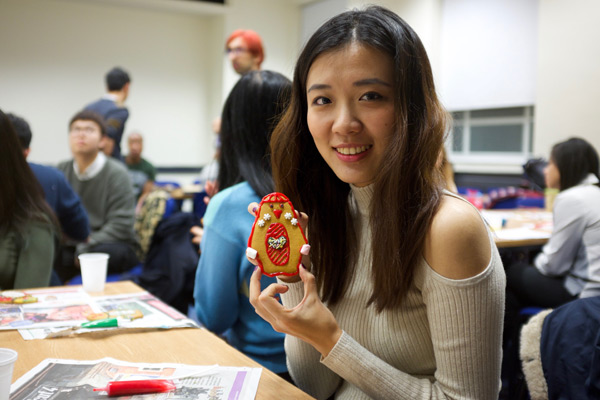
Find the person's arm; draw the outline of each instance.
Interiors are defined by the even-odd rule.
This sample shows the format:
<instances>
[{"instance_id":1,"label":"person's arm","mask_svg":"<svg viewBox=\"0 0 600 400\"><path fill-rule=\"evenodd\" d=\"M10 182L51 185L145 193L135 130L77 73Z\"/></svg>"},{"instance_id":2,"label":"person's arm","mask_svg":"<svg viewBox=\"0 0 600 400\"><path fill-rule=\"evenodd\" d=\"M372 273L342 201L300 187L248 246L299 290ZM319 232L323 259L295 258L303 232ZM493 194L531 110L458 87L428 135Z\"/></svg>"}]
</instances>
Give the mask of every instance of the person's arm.
<instances>
[{"instance_id":1,"label":"person's arm","mask_svg":"<svg viewBox=\"0 0 600 400\"><path fill-rule=\"evenodd\" d=\"M98 243L121 241L130 242L133 238L133 230L135 215L135 200L132 185L128 175L123 169L123 172L112 172L108 178L109 183L106 189L107 197L105 224L97 231L91 233L90 238L90 245Z\"/></svg>"},{"instance_id":2,"label":"person's arm","mask_svg":"<svg viewBox=\"0 0 600 400\"><path fill-rule=\"evenodd\" d=\"M425 257L431 268L425 276L421 289L427 313L436 365L435 380L431 381L412 376L389 365L366 349L345 333L323 362L348 381L359 387L372 398L389 399L444 399L449 398L478 399L497 399L500 381L501 347L504 302L505 280L500 258L480 218L469 205L456 203L456 198L445 204L434 220L426 242Z\"/></svg>"},{"instance_id":3,"label":"person's arm","mask_svg":"<svg viewBox=\"0 0 600 400\"><path fill-rule=\"evenodd\" d=\"M53 264L55 249L55 236L52 224L49 222L32 222L27 229L25 241L20 253L18 261L14 284L14 289L44 287L49 285Z\"/></svg>"},{"instance_id":4,"label":"person's arm","mask_svg":"<svg viewBox=\"0 0 600 400\"><path fill-rule=\"evenodd\" d=\"M238 277L241 264L249 262L245 259L245 245L233 242L230 238L226 238L210 226L205 231L201 244L202 254L200 258L196 274L194 294L196 312L200 322L213 332L220 334L232 327L239 314L238 300L239 292Z\"/></svg>"},{"instance_id":5,"label":"person's arm","mask_svg":"<svg viewBox=\"0 0 600 400\"><path fill-rule=\"evenodd\" d=\"M58 200L56 213L64 234L70 239L77 241L86 241L90 233L90 228L87 213L82 204L78 196L73 190L62 173L57 181L57 196Z\"/></svg>"},{"instance_id":6,"label":"person's arm","mask_svg":"<svg viewBox=\"0 0 600 400\"><path fill-rule=\"evenodd\" d=\"M585 228L585 214L586 210L580 205L576 198L570 196L566 196L559 194L555 200L553 217L554 219L552 234L547 244L543 247L542 252L534 259L534 264L541 273L548 276L562 276L568 273L573 264L582 243L582 239Z\"/></svg>"}]
</instances>

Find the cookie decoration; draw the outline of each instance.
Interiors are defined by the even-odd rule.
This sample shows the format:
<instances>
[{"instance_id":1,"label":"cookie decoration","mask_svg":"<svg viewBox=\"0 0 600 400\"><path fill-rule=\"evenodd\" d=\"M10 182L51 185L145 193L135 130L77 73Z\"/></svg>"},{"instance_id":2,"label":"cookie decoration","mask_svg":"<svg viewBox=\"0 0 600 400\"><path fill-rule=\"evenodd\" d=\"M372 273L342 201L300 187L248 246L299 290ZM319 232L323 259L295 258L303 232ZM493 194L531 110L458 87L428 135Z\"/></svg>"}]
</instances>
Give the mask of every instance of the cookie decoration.
<instances>
[{"instance_id":1,"label":"cookie decoration","mask_svg":"<svg viewBox=\"0 0 600 400\"><path fill-rule=\"evenodd\" d=\"M256 259L264 274L269 276L286 275L294 275L298 273L298 268L301 262L301 247L307 244L307 240L297 218L293 205L285 195L276 192L267 195L262 199L257 210L254 224L247 245L257 251Z\"/></svg>"}]
</instances>

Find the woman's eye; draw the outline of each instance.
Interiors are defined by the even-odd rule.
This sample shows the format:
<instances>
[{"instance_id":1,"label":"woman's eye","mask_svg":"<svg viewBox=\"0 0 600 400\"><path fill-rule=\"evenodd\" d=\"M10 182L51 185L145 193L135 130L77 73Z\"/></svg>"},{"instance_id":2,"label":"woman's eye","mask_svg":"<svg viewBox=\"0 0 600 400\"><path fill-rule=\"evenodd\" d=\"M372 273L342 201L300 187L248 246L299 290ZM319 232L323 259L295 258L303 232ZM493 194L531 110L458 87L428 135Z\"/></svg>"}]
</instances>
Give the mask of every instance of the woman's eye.
<instances>
[{"instance_id":1,"label":"woman's eye","mask_svg":"<svg viewBox=\"0 0 600 400\"><path fill-rule=\"evenodd\" d=\"M381 99L383 96L376 92L367 92L360 97L360 100L364 100L369 101Z\"/></svg>"},{"instance_id":2,"label":"woman's eye","mask_svg":"<svg viewBox=\"0 0 600 400\"><path fill-rule=\"evenodd\" d=\"M318 97L313 100L313 104L318 105L323 105L331 103L330 99L320 96L322 97Z\"/></svg>"}]
</instances>

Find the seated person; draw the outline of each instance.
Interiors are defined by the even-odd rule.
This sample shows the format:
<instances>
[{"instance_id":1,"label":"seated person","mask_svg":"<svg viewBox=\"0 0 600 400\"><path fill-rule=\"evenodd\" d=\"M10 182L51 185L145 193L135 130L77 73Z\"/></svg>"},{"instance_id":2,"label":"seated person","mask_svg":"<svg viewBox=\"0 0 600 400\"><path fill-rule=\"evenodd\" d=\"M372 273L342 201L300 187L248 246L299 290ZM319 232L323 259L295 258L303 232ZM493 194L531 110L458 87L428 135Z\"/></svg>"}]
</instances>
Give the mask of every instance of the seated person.
<instances>
[{"instance_id":1,"label":"seated person","mask_svg":"<svg viewBox=\"0 0 600 400\"><path fill-rule=\"evenodd\" d=\"M544 170L546 187L560 190L553 204L553 232L548 242L536 257L532 266L525 263L515 263L507 267L507 283L505 329L504 337L505 347L505 370L514 369L517 362L517 350L516 345L520 328L518 315L521 308L530 306L549 308L557 307L575 299L600 295L600 199L599 158L595 149L583 139L572 138L553 146L548 164Z\"/></svg>"},{"instance_id":2,"label":"seated person","mask_svg":"<svg viewBox=\"0 0 600 400\"><path fill-rule=\"evenodd\" d=\"M86 211L77 195L66 180L62 172L52 167L37 164L29 162L30 167L43 189L46 201L51 207L59 221L62 232L68 240L81 241L86 241L90 233L89 223ZM28 123L22 118L12 114L7 114L15 130L20 141L23 153L26 159L30 152L30 144L32 137L31 129Z\"/></svg>"},{"instance_id":3,"label":"seated person","mask_svg":"<svg viewBox=\"0 0 600 400\"><path fill-rule=\"evenodd\" d=\"M154 187L154 183L156 176L156 169L152 164L142 157L143 145L143 138L140 133L134 132L129 135L128 140L128 145L129 153L125 158L125 162L132 180L134 189L135 195L138 200L148 194Z\"/></svg>"},{"instance_id":4,"label":"seated person","mask_svg":"<svg viewBox=\"0 0 600 400\"><path fill-rule=\"evenodd\" d=\"M86 243L62 247L60 264L56 268L59 276L64 282L79 274L77 256L82 253L93 252L101 252L110 254L108 269L109 274L129 270L139 262L136 253L138 246L134 231L135 201L131 181L124 165L100 151L107 132L101 116L91 111L81 111L72 118L69 125L69 141L73 159L63 162L58 166L80 198L88 214L91 228L91 233Z\"/></svg>"},{"instance_id":5,"label":"seated person","mask_svg":"<svg viewBox=\"0 0 600 400\"><path fill-rule=\"evenodd\" d=\"M209 203L204 220L205 232L201 242L201 255L198 265L194 291L195 307L199 321L212 331L224 335L233 346L272 371L288 379L283 334L276 331L255 312L249 302L248 287L254 266L246 260L245 252L254 219L246 210L247 204L260 199L274 190L270 164L263 161L268 158L269 140L274 121L281 111L281 102L289 97L291 82L281 74L268 71L251 71L242 77L232 90L225 104L222 115L222 142L218 180L220 190ZM259 284L264 288L277 281L264 275Z\"/></svg>"},{"instance_id":6,"label":"seated person","mask_svg":"<svg viewBox=\"0 0 600 400\"><path fill-rule=\"evenodd\" d=\"M45 201L42 189L23 156L18 138L7 116L0 109L0 180L2 187L0 194L0 290L49 286L54 256L56 234L58 227L52 211Z\"/></svg>"}]
</instances>

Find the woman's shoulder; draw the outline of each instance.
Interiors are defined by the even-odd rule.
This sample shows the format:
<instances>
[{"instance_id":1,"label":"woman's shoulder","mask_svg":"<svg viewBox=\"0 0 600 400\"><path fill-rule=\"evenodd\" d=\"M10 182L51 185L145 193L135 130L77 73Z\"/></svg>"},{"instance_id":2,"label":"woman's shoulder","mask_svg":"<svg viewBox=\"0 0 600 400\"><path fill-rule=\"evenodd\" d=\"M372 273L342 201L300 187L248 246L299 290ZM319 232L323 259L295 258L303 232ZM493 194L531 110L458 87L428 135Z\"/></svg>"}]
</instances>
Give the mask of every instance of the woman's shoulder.
<instances>
[{"instance_id":1,"label":"woman's shoulder","mask_svg":"<svg viewBox=\"0 0 600 400\"><path fill-rule=\"evenodd\" d=\"M439 208L432 220L430 228L426 238L424 257L433 270L444 277L452 279L465 279L476 275L483 271L489 263L491 256L491 246L488 231L478 211L469 203L454 196L444 195Z\"/></svg>"},{"instance_id":2,"label":"woman's shoulder","mask_svg":"<svg viewBox=\"0 0 600 400\"><path fill-rule=\"evenodd\" d=\"M208 205L204 219L205 226L211 224L215 218L219 219L224 216L229 217L226 219L235 218L243 218L247 219L252 217L247 210L248 204L252 202L259 202L260 198L246 181L240 183L218 192L217 194L212 197Z\"/></svg>"}]
</instances>

